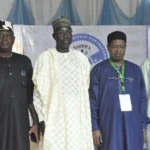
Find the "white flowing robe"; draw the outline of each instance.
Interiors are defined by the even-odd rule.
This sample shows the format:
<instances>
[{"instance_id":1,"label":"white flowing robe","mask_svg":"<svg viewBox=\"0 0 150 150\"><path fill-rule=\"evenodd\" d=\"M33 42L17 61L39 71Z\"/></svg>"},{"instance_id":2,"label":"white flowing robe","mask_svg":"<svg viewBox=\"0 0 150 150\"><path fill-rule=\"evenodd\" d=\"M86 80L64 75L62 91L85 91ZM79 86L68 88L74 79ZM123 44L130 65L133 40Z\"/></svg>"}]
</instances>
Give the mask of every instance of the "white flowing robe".
<instances>
[{"instance_id":1,"label":"white flowing robe","mask_svg":"<svg viewBox=\"0 0 150 150\"><path fill-rule=\"evenodd\" d=\"M34 94L34 102L35 108L38 114L40 122L41 121L45 120L46 126L43 142L42 150L94 150L93 142L92 138L91 119L88 90L89 86L89 78L90 66L87 58L80 52L75 50L71 50L67 53L60 53L55 49L48 49L39 56L35 64L33 76L33 81L35 85Z\"/></svg>"},{"instance_id":2,"label":"white flowing robe","mask_svg":"<svg viewBox=\"0 0 150 150\"><path fill-rule=\"evenodd\" d=\"M150 59L149 58L147 59L142 63L141 68L144 78L145 82L146 89L147 101L147 112L149 119L150 117ZM147 127L147 150L150 150L150 123Z\"/></svg>"}]
</instances>

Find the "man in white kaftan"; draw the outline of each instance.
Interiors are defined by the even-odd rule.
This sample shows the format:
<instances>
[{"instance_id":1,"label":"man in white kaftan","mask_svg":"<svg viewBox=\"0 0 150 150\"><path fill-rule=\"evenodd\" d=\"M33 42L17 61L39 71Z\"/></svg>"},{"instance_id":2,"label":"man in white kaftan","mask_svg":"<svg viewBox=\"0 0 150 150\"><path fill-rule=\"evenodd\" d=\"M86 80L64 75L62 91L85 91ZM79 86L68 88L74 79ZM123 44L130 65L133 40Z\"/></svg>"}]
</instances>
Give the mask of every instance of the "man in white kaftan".
<instances>
[{"instance_id":1,"label":"man in white kaftan","mask_svg":"<svg viewBox=\"0 0 150 150\"><path fill-rule=\"evenodd\" d=\"M147 114L150 119L150 59L149 58L147 59L142 63L141 68L144 78L145 82L146 89L147 101ZM146 136L147 142L147 150L150 150L150 123L147 127L147 138Z\"/></svg>"},{"instance_id":2,"label":"man in white kaftan","mask_svg":"<svg viewBox=\"0 0 150 150\"><path fill-rule=\"evenodd\" d=\"M69 49L72 39L72 32L69 21L65 18L61 18L53 22L54 33L53 36L56 41L56 48L47 50L40 55L37 60L35 64L33 76L33 81L35 85L34 98L34 104L39 117L39 121L44 121L46 126L43 140L43 144L42 149L45 150L94 150L92 138L91 121L88 90L89 86L89 78L90 66L87 58L81 52L74 50Z\"/></svg>"}]
</instances>

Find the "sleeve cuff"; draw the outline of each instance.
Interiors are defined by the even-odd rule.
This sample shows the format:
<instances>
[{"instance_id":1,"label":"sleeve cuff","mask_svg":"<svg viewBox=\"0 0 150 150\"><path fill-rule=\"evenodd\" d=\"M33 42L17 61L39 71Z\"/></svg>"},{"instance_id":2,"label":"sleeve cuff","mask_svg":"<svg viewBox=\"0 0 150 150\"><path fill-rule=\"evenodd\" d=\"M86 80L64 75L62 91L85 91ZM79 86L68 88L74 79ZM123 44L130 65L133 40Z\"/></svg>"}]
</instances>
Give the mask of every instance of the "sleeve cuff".
<instances>
[{"instance_id":1,"label":"sleeve cuff","mask_svg":"<svg viewBox=\"0 0 150 150\"><path fill-rule=\"evenodd\" d=\"M93 120L92 123L92 131L99 130L100 130L99 125L97 120Z\"/></svg>"}]
</instances>

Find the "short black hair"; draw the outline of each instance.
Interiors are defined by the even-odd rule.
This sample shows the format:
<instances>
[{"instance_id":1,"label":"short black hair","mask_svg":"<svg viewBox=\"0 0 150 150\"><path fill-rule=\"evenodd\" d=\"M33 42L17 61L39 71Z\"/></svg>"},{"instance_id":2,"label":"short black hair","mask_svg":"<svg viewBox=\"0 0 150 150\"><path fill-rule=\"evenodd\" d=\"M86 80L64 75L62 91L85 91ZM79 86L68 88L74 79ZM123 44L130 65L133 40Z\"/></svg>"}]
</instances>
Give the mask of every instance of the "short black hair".
<instances>
[{"instance_id":1,"label":"short black hair","mask_svg":"<svg viewBox=\"0 0 150 150\"><path fill-rule=\"evenodd\" d=\"M107 36L107 39L108 45L112 42L110 41L117 40L121 40L125 41L126 44L126 34L123 32L119 31L115 31L111 33Z\"/></svg>"}]
</instances>

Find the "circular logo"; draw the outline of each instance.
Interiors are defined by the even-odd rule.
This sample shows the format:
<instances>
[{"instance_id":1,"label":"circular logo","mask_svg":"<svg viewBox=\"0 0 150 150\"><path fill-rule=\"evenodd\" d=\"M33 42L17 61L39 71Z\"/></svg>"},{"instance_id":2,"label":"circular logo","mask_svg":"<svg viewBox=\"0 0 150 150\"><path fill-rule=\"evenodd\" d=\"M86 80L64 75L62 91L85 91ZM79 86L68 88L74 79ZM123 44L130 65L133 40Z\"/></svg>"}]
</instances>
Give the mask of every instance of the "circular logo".
<instances>
[{"instance_id":1,"label":"circular logo","mask_svg":"<svg viewBox=\"0 0 150 150\"><path fill-rule=\"evenodd\" d=\"M91 35L87 34L75 34L74 36L73 34L71 48L79 50L88 57L90 64L91 62L92 67L96 64L108 58L108 54L104 46L100 40Z\"/></svg>"}]
</instances>

